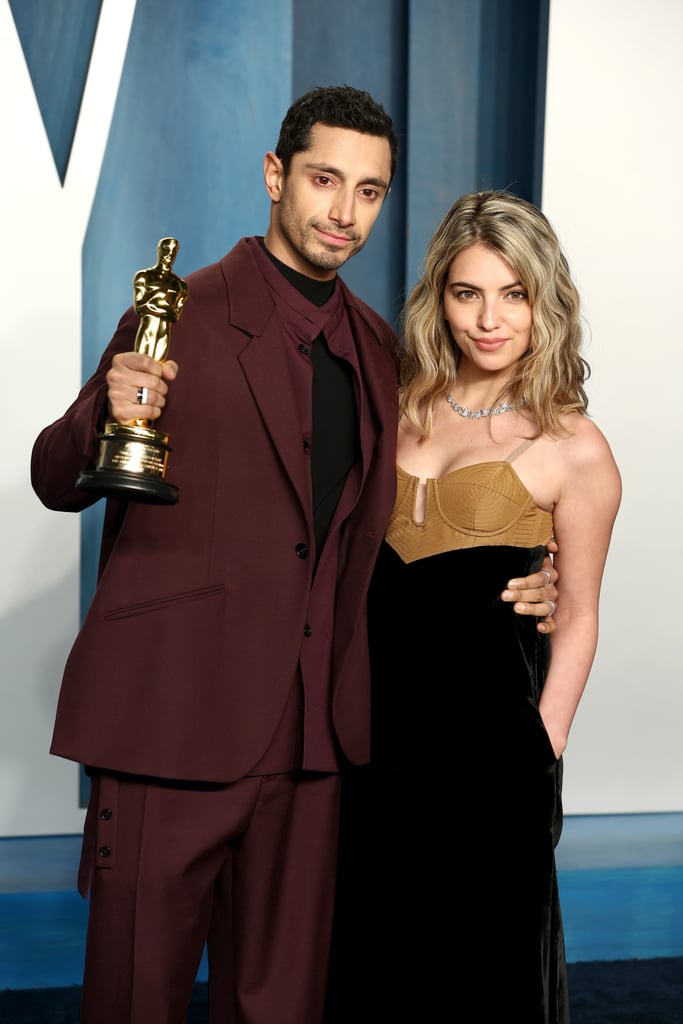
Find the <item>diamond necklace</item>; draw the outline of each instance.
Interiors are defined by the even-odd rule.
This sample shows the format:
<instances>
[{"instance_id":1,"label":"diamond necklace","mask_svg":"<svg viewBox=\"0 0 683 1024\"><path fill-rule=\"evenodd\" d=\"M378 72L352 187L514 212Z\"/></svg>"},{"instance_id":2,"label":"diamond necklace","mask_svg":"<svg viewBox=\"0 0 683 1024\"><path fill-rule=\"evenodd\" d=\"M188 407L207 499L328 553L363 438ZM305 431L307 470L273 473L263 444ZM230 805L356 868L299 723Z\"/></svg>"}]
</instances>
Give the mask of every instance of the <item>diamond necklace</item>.
<instances>
[{"instance_id":1,"label":"diamond necklace","mask_svg":"<svg viewBox=\"0 0 683 1024\"><path fill-rule=\"evenodd\" d=\"M446 399L451 408L462 417L470 419L476 419L499 415L515 410L524 404L524 398L512 403L504 402L492 408L484 408L476 410L471 410L461 406L457 402L448 392Z\"/></svg>"}]
</instances>

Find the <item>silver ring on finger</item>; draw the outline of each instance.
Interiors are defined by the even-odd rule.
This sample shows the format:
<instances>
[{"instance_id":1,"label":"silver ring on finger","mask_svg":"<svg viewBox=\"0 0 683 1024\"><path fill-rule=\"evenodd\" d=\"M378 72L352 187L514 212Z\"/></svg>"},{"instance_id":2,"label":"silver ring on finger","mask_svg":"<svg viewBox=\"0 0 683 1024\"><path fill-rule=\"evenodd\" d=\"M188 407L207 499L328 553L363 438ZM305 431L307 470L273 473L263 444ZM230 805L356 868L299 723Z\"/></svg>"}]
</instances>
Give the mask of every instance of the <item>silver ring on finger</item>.
<instances>
[{"instance_id":1,"label":"silver ring on finger","mask_svg":"<svg viewBox=\"0 0 683 1024\"><path fill-rule=\"evenodd\" d=\"M540 571L544 573L547 577L547 583L543 586L549 586L552 581L552 577L550 572L546 569L541 569Z\"/></svg>"},{"instance_id":2,"label":"silver ring on finger","mask_svg":"<svg viewBox=\"0 0 683 1024\"><path fill-rule=\"evenodd\" d=\"M147 404L148 394L148 389L144 387L139 387L137 390L137 402L142 405Z\"/></svg>"},{"instance_id":3,"label":"silver ring on finger","mask_svg":"<svg viewBox=\"0 0 683 1024\"><path fill-rule=\"evenodd\" d=\"M546 616L546 618L551 617L556 613L557 607L556 603L552 600L547 600L546 604L549 604L551 609Z\"/></svg>"}]
</instances>

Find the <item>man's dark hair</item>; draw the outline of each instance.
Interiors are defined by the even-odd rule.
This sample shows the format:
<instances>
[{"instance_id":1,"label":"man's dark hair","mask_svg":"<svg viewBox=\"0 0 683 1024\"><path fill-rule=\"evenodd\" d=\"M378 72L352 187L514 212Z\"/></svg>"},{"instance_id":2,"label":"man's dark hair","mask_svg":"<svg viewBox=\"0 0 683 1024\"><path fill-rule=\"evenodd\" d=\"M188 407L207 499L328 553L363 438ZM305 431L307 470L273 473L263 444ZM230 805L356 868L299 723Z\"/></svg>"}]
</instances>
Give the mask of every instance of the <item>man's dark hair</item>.
<instances>
[{"instance_id":1,"label":"man's dark hair","mask_svg":"<svg viewBox=\"0 0 683 1024\"><path fill-rule=\"evenodd\" d=\"M282 122L275 153L282 163L285 173L287 173L294 153L307 151L311 146L310 137L311 129L316 123L348 129L387 139L391 154L391 179L394 175L398 156L398 142L391 119L382 106L367 92L345 85L314 88L302 96L291 105Z\"/></svg>"}]
</instances>

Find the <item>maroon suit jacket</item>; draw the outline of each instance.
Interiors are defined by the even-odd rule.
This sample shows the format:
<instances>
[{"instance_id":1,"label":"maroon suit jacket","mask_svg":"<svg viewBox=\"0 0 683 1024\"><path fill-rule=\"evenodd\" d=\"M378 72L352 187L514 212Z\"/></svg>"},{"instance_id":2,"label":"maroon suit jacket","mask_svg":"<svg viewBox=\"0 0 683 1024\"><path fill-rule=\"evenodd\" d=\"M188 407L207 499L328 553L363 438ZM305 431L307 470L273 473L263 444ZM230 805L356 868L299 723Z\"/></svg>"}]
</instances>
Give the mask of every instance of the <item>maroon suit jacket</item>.
<instances>
[{"instance_id":1,"label":"maroon suit jacket","mask_svg":"<svg viewBox=\"0 0 683 1024\"><path fill-rule=\"evenodd\" d=\"M227 782L244 776L262 755L280 719L296 670L314 561L297 556L297 545L315 546L300 426L274 303L254 259L255 239L243 239L219 262L188 275L189 297L180 321L173 328L170 355L181 367L158 426L169 434L172 448L167 479L180 488L179 504L169 507L107 500L97 591L66 663L59 699L51 752L91 766L163 777ZM367 586L395 496L395 445L397 426L396 338L387 323L351 293L340 280L372 413L365 428L362 495L342 529L333 649L333 721L339 743L351 763L369 760L369 675L365 613ZM32 460L32 485L43 503L51 509L79 512L97 498L74 487L79 472L96 461L98 423L106 398L105 375L115 352L132 350L139 320L131 308L124 315L96 371L63 417L43 430L35 442Z\"/></svg>"}]
</instances>

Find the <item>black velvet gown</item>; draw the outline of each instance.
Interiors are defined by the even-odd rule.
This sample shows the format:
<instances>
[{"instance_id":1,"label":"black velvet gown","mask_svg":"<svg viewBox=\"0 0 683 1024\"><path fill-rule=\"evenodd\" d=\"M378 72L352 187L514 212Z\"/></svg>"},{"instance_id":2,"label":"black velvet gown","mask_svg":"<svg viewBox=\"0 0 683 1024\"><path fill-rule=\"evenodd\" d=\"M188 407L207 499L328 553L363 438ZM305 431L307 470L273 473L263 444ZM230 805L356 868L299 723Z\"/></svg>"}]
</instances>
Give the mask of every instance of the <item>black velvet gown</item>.
<instances>
[{"instance_id":1,"label":"black velvet gown","mask_svg":"<svg viewBox=\"0 0 683 1024\"><path fill-rule=\"evenodd\" d=\"M428 484L425 524L412 521L417 481L400 471L397 503L375 571L369 601L369 631L373 672L373 742L371 767L349 770L343 786L338 900L331 968L328 1024L409 1020L565 1024L569 1021L563 934L554 853L561 829L561 760L556 759L537 707L549 661L549 641L536 631L536 618L519 616L498 597L510 578L524 576L540 567L552 529L552 516L537 507L510 465L509 460L469 467Z\"/></svg>"}]
</instances>

